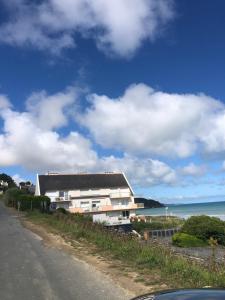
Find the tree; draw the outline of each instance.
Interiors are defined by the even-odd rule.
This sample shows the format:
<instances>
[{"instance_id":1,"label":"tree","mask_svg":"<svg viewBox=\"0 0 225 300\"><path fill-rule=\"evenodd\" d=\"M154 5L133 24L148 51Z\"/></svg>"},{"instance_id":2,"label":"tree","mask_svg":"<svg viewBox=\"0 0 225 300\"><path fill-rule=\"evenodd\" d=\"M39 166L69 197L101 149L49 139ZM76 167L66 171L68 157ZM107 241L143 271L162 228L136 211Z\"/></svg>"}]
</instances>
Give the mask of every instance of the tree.
<instances>
[{"instance_id":1,"label":"tree","mask_svg":"<svg viewBox=\"0 0 225 300\"><path fill-rule=\"evenodd\" d=\"M0 176L0 180L4 180L3 181L8 183L8 188L16 187L17 186L13 179L8 175L4 173L1 173Z\"/></svg>"},{"instance_id":2,"label":"tree","mask_svg":"<svg viewBox=\"0 0 225 300\"><path fill-rule=\"evenodd\" d=\"M202 215L200 216L193 216L186 220L181 230L184 233L192 235L205 241L209 240L212 236L212 238L217 240L219 244L221 244L225 245L225 222L219 219L219 218L207 216L206 215Z\"/></svg>"}]
</instances>

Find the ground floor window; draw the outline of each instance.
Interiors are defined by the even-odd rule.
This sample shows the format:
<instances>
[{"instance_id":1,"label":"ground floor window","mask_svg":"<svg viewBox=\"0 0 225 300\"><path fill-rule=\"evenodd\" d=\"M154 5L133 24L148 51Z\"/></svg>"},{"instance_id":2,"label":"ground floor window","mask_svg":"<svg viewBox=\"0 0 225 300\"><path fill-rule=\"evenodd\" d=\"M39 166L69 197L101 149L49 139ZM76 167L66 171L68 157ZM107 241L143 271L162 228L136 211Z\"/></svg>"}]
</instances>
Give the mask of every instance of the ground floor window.
<instances>
[{"instance_id":1,"label":"ground floor window","mask_svg":"<svg viewBox=\"0 0 225 300\"><path fill-rule=\"evenodd\" d=\"M127 211L122 211L122 213L123 217L127 217L128 218L130 214L130 212L126 210Z\"/></svg>"}]
</instances>

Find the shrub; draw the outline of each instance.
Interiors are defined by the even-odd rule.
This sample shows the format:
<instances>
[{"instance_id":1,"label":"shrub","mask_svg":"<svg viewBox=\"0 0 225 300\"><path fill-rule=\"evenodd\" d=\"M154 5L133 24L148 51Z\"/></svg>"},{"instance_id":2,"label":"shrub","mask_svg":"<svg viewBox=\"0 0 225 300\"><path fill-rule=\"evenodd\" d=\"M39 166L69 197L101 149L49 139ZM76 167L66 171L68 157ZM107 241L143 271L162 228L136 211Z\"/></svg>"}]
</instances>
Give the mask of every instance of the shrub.
<instances>
[{"instance_id":1,"label":"shrub","mask_svg":"<svg viewBox=\"0 0 225 300\"><path fill-rule=\"evenodd\" d=\"M124 262L128 266L132 266L136 272L144 272L141 274L149 274L153 280L153 284L159 284L159 279L172 288L195 288L204 286L221 287L225 287L225 279L223 265L216 270L207 270L206 266L196 264L190 260L175 255L167 248L154 243L150 245L141 243L137 240L127 235L120 235L114 231L110 231L105 228L101 224L97 224L90 221L88 217L77 214L59 214L55 213L51 215L47 214L40 214L36 212L28 213L28 217L37 224L47 225L54 233L58 231L71 240L80 240L85 242L85 246L94 244L94 250L107 258L112 257ZM153 274L156 274L155 278Z\"/></svg>"},{"instance_id":2,"label":"shrub","mask_svg":"<svg viewBox=\"0 0 225 300\"><path fill-rule=\"evenodd\" d=\"M32 210L37 209L41 211L42 212L47 212L49 211L50 201L49 197L45 196L34 196L26 194L22 194L17 197L16 204L16 208L18 208L23 211L28 210Z\"/></svg>"},{"instance_id":3,"label":"shrub","mask_svg":"<svg viewBox=\"0 0 225 300\"><path fill-rule=\"evenodd\" d=\"M23 193L20 189L13 187L15 188L9 188L5 193L3 197L3 200L6 206L15 207L16 205L17 200L19 196L23 194Z\"/></svg>"},{"instance_id":4,"label":"shrub","mask_svg":"<svg viewBox=\"0 0 225 300\"><path fill-rule=\"evenodd\" d=\"M211 237L217 240L219 244L225 245L225 223L221 220L219 218L202 215L203 216L193 216L186 221L182 227L181 232L186 233L194 236L205 241L209 240L210 238Z\"/></svg>"},{"instance_id":5,"label":"shrub","mask_svg":"<svg viewBox=\"0 0 225 300\"><path fill-rule=\"evenodd\" d=\"M6 206L14 207L23 211L28 210L38 209L42 212L48 212L49 210L50 202L50 198L46 196L34 196L26 193L26 191L23 191L17 188L11 188L7 190L3 196L3 200Z\"/></svg>"},{"instance_id":6,"label":"shrub","mask_svg":"<svg viewBox=\"0 0 225 300\"><path fill-rule=\"evenodd\" d=\"M147 222L139 221L141 222L134 221L133 223L132 221L133 229L135 230L140 233L141 233L146 230L151 230L164 229L165 226L164 225L162 222L155 222L149 223L151 222Z\"/></svg>"},{"instance_id":7,"label":"shrub","mask_svg":"<svg viewBox=\"0 0 225 300\"><path fill-rule=\"evenodd\" d=\"M191 235L184 233L177 233L173 235L172 240L173 245L180 247L201 247L206 245L207 243L204 241L192 235Z\"/></svg>"},{"instance_id":8,"label":"shrub","mask_svg":"<svg viewBox=\"0 0 225 300\"><path fill-rule=\"evenodd\" d=\"M65 208L61 207L59 208L57 208L57 212L59 212L63 214L67 214L67 212Z\"/></svg>"}]
</instances>

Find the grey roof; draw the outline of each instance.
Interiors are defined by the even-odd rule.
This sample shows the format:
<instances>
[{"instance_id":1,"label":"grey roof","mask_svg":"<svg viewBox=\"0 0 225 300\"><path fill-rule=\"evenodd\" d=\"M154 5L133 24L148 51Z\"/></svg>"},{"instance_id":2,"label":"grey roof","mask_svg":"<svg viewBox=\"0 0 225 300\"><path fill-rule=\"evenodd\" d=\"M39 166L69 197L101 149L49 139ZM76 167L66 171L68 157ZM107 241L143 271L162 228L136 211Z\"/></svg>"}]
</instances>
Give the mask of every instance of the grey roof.
<instances>
[{"instance_id":1,"label":"grey roof","mask_svg":"<svg viewBox=\"0 0 225 300\"><path fill-rule=\"evenodd\" d=\"M39 175L40 194L43 195L48 191L72 190L83 189L108 188L119 188L126 187L130 188L128 183L125 177L122 173L106 173L102 174L73 174L67 175L63 174L57 175Z\"/></svg>"}]
</instances>

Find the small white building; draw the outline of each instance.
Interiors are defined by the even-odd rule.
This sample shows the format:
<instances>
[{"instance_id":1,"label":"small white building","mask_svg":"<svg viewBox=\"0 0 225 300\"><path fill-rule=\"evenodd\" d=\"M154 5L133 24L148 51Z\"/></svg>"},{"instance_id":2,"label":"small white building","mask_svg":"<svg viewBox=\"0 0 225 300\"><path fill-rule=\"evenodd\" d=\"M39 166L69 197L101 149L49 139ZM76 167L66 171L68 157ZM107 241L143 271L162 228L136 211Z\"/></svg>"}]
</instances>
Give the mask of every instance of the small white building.
<instances>
[{"instance_id":1,"label":"small white building","mask_svg":"<svg viewBox=\"0 0 225 300\"><path fill-rule=\"evenodd\" d=\"M37 175L37 179L35 195L47 195L51 200L51 209L55 209L62 207L71 212L76 213L89 214L93 215L93 220L97 222L104 222L109 225L130 224L130 216L135 216L136 210L143 207L143 204L134 204L134 194L128 181L123 173L103 173L99 174L59 174Z\"/></svg>"},{"instance_id":2,"label":"small white building","mask_svg":"<svg viewBox=\"0 0 225 300\"><path fill-rule=\"evenodd\" d=\"M0 180L0 191L2 194L3 190L6 190L4 189L8 188L8 183L3 181L4 180Z\"/></svg>"}]
</instances>

